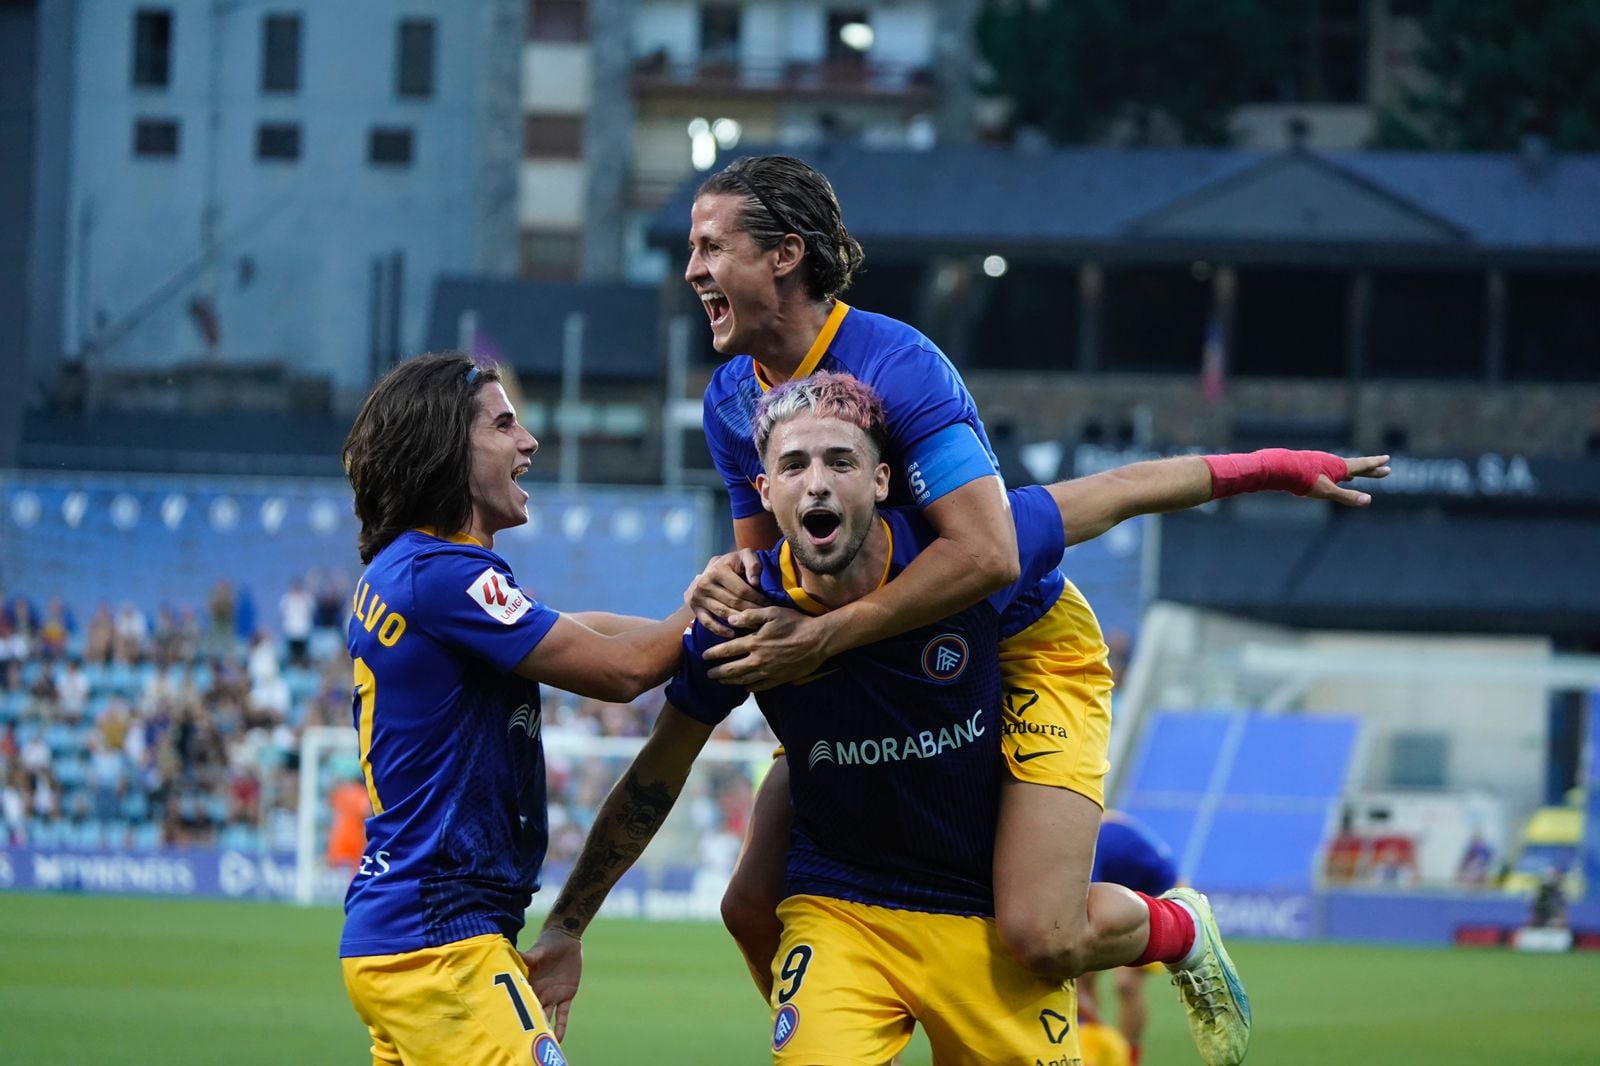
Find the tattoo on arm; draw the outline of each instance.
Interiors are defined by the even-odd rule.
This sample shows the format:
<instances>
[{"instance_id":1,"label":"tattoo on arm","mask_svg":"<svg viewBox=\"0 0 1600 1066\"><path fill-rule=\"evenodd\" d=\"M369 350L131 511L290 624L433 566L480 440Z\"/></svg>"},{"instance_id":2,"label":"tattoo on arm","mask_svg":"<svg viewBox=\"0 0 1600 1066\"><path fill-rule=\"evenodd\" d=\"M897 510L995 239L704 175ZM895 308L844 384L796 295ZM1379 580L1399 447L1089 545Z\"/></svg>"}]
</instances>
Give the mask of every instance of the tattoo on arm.
<instances>
[{"instance_id":1,"label":"tattoo on arm","mask_svg":"<svg viewBox=\"0 0 1600 1066\"><path fill-rule=\"evenodd\" d=\"M665 781L643 782L631 767L603 804L574 867L552 910L551 918L568 932L579 933L595 915L615 882L635 862L671 810L681 788L681 781L675 788Z\"/></svg>"}]
</instances>

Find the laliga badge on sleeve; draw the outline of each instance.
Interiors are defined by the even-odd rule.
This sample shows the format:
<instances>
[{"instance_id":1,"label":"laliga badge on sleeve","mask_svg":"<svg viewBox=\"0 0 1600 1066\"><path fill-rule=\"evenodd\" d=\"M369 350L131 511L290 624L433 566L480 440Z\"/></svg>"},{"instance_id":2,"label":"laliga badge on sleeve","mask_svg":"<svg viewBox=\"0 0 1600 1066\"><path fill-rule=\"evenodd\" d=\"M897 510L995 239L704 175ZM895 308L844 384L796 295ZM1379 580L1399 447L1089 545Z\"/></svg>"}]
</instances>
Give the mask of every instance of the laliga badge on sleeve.
<instances>
[{"instance_id":1,"label":"laliga badge on sleeve","mask_svg":"<svg viewBox=\"0 0 1600 1066\"><path fill-rule=\"evenodd\" d=\"M510 576L502 574L493 567L488 567L466 590L467 595L494 620L504 625L511 625L528 612L531 602L527 596L511 582Z\"/></svg>"}]
</instances>

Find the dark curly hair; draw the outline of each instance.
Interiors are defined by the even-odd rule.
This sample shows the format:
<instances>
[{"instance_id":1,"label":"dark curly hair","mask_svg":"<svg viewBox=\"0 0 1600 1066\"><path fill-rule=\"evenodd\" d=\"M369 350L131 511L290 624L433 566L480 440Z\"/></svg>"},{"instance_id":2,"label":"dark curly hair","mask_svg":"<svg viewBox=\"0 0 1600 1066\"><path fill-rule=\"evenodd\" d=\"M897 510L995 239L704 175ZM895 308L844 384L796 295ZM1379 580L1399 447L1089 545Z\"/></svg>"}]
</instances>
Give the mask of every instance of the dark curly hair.
<instances>
[{"instance_id":1,"label":"dark curly hair","mask_svg":"<svg viewBox=\"0 0 1600 1066\"><path fill-rule=\"evenodd\" d=\"M497 368L477 365L462 352L418 356L393 368L374 386L357 415L342 448L343 463L354 493L354 511L360 522L359 546L362 563L368 563L405 530L429 525L446 534L464 531L471 521L470 467L470 432L478 408L477 393L485 384L501 380Z\"/></svg>"},{"instance_id":2,"label":"dark curly hair","mask_svg":"<svg viewBox=\"0 0 1600 1066\"><path fill-rule=\"evenodd\" d=\"M864 260L864 250L843 226L842 211L834 189L826 177L796 157L777 155L740 158L707 179L695 195L730 194L745 198L739 224L763 250L770 250L791 232L805 242L806 281L808 293L815 299L833 298L847 289Z\"/></svg>"}]
</instances>

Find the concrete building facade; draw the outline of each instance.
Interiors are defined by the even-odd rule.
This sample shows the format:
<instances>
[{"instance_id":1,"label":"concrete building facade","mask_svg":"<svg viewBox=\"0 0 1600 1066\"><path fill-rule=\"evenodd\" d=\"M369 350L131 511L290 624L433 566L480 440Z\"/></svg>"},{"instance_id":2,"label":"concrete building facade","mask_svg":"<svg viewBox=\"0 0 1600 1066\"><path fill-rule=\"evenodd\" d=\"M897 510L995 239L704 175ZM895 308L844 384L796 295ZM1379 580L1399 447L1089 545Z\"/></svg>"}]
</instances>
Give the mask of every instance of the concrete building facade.
<instances>
[{"instance_id":1,"label":"concrete building facade","mask_svg":"<svg viewBox=\"0 0 1600 1066\"><path fill-rule=\"evenodd\" d=\"M36 315L47 321L29 373L41 394L55 389L64 365L81 368L91 384L130 372L179 365L279 365L323 383L335 405L359 395L376 371L421 344L432 286L442 272L506 273L515 264L517 85L525 6L517 0L348 0L335 5L269 0L40 0L40 53L71 57L65 68L40 67L40 97L71 100L58 122L39 124L33 146L40 163L59 159L61 207L34 230L35 247L61 260L32 296ZM115 403L90 385L90 403Z\"/></svg>"}]
</instances>

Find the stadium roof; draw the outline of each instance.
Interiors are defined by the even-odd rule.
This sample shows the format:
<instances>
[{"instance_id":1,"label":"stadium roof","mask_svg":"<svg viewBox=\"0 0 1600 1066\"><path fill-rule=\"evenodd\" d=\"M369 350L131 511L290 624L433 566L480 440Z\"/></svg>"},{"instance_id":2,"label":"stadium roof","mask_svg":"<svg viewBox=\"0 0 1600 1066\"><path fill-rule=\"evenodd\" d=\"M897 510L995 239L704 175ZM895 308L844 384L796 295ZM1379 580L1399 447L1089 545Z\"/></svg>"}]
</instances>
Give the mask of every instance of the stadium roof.
<instances>
[{"instance_id":1,"label":"stadium roof","mask_svg":"<svg viewBox=\"0 0 1600 1066\"><path fill-rule=\"evenodd\" d=\"M660 375L660 345L656 336L659 287L615 283L543 282L472 277L443 277L435 286L427 336L427 349L435 351L460 348L462 316L469 311L477 314L477 354L500 358L506 355L519 374L541 378L557 377L561 372L566 318L573 312L584 317L583 351L587 354L583 369L585 379L631 380L652 379Z\"/></svg>"},{"instance_id":2,"label":"stadium roof","mask_svg":"<svg viewBox=\"0 0 1600 1066\"><path fill-rule=\"evenodd\" d=\"M1592 260L1600 258L1600 154L1529 156L1514 153L1314 152L1301 149L1273 152L1221 149L1022 148L956 145L923 151L839 145L798 153L827 174L839 193L851 231L871 250L965 248L1079 255L1091 252L1144 253L1224 245L1265 253L1349 255L1353 251ZM697 177L683 186L653 218L651 240L675 251L683 242Z\"/></svg>"}]
</instances>

